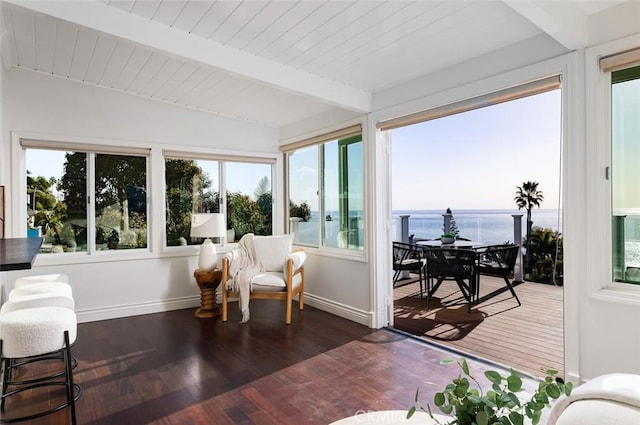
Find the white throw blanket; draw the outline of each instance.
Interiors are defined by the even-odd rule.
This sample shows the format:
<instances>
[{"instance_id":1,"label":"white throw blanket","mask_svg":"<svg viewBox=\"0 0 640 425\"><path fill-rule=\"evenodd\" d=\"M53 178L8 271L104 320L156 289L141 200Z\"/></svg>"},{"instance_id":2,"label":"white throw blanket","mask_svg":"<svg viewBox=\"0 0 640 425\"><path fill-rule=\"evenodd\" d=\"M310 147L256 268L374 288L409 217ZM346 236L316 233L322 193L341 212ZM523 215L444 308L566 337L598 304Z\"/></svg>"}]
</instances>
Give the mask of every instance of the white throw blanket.
<instances>
[{"instance_id":1,"label":"white throw blanket","mask_svg":"<svg viewBox=\"0 0 640 425\"><path fill-rule=\"evenodd\" d=\"M613 373L597 377L574 389L569 397L563 397L557 401L550 413L547 423L547 425L555 425L560 415L571 403L582 400L598 400L613 401L627 404L631 406L640 408L640 376L638 375L619 373Z\"/></svg>"},{"instance_id":2,"label":"white throw blanket","mask_svg":"<svg viewBox=\"0 0 640 425\"><path fill-rule=\"evenodd\" d=\"M239 305L242 315L242 319L241 323L246 323L249 319L249 300L252 289L251 282L254 276L262 272L263 270L256 257L253 240L254 235L250 233L244 235L239 241L238 249L233 251L230 256L229 261L228 279L226 285L228 290L239 293Z\"/></svg>"}]
</instances>

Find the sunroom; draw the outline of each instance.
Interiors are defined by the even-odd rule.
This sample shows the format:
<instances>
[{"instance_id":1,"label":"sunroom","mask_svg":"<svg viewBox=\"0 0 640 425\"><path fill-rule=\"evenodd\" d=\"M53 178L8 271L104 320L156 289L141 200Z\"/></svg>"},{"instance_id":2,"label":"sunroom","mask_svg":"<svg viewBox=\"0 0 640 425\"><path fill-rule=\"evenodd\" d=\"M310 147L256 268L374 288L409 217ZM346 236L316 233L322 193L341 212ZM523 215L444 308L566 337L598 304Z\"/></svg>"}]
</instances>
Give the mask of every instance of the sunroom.
<instances>
[{"instance_id":1,"label":"sunroom","mask_svg":"<svg viewBox=\"0 0 640 425\"><path fill-rule=\"evenodd\" d=\"M617 57L616 70L635 67L638 61L625 62L617 55L640 47L640 4L632 1L578 2L497 1L476 2L332 1L324 2L74 1L1 1L2 27L0 186L4 186L4 238L27 237L30 212L39 200L28 194L27 180L55 167L75 172L59 190L71 190L80 197L75 214L59 244L49 240L30 270L0 273L3 296L12 289L15 278L31 274L66 273L71 278L79 321L88 322L197 307L201 296L193 280L198 250L178 216L184 211L229 213L236 200L270 192L269 217L257 227L240 229L245 222L228 223L230 242L250 230L275 235L294 232L307 253L305 299L308 305L371 328L380 328L392 323L391 252L392 233L390 133L384 123L517 88L554 76L562 85L562 207L564 246L564 364L567 378L580 382L610 371L640 373L635 354L640 347L632 326L640 308L640 290L634 282L615 278L618 255L612 253L612 216L620 215L611 201L611 179L632 180L633 174L617 174L610 149L617 122L611 119L612 68L599 59ZM209 177L201 183L215 198L180 197L178 178L184 164L197 164ZM118 204L101 191L100 181L136 180ZM306 204L314 220L300 222L291 215L292 205L301 209ZM110 248L108 228L127 229ZM342 183L343 193L330 191L328 181ZM218 244L219 255L235 245L226 242ZM527 158L515 158L505 168L514 168Z\"/></svg>"}]
</instances>

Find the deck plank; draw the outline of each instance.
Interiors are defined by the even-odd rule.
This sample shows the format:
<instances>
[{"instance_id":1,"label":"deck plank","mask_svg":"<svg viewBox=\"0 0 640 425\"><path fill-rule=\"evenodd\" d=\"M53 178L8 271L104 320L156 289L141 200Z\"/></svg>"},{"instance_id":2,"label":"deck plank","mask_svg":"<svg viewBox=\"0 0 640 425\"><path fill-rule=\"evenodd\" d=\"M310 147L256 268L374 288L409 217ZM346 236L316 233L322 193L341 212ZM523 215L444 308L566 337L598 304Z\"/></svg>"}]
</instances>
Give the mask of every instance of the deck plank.
<instances>
[{"instance_id":1,"label":"deck plank","mask_svg":"<svg viewBox=\"0 0 640 425\"><path fill-rule=\"evenodd\" d=\"M468 313L466 304L455 283L447 282L442 284L427 307L426 300L420 300L418 283L414 277L394 289L394 320L396 328L419 336L435 343L495 362L535 376L542 376L541 370L551 368L564 374L563 345L564 340L563 321L563 288L552 285L528 282L517 285L515 289L523 305L518 304L508 291L502 279L483 276L481 280L480 302ZM492 298L488 296L499 290L505 290Z\"/></svg>"}]
</instances>

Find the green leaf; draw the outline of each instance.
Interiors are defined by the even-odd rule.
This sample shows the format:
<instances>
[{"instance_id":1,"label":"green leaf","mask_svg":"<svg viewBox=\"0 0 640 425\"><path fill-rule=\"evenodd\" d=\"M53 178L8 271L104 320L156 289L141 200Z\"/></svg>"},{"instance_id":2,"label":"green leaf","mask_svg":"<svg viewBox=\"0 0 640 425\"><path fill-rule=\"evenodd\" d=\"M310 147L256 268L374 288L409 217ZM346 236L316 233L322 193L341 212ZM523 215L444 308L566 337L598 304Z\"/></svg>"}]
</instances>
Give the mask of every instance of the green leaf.
<instances>
[{"instance_id":1,"label":"green leaf","mask_svg":"<svg viewBox=\"0 0 640 425\"><path fill-rule=\"evenodd\" d=\"M434 404L439 407L440 407L445 404L445 397L443 393L441 392L439 392L435 394L434 399Z\"/></svg>"},{"instance_id":2,"label":"green leaf","mask_svg":"<svg viewBox=\"0 0 640 425\"><path fill-rule=\"evenodd\" d=\"M416 410L416 407L414 406L412 406L407 413L406 418L408 419L412 417Z\"/></svg>"},{"instance_id":3,"label":"green leaf","mask_svg":"<svg viewBox=\"0 0 640 425\"><path fill-rule=\"evenodd\" d=\"M513 411L509 413L509 418L513 424L514 425L523 425L524 420L523 415L518 412Z\"/></svg>"},{"instance_id":4,"label":"green leaf","mask_svg":"<svg viewBox=\"0 0 640 425\"><path fill-rule=\"evenodd\" d=\"M516 392L521 390L522 388L522 380L515 372L511 371L511 373L507 378L507 388L511 391Z\"/></svg>"},{"instance_id":5,"label":"green leaf","mask_svg":"<svg viewBox=\"0 0 640 425\"><path fill-rule=\"evenodd\" d=\"M521 406L521 403L518 397L513 393L507 393L506 395L509 400L516 406Z\"/></svg>"},{"instance_id":6,"label":"green leaf","mask_svg":"<svg viewBox=\"0 0 640 425\"><path fill-rule=\"evenodd\" d=\"M444 406L439 406L439 408L443 413L447 414L451 414L451 413L453 410L453 406L449 405L442 405Z\"/></svg>"},{"instance_id":7,"label":"green leaf","mask_svg":"<svg viewBox=\"0 0 640 425\"><path fill-rule=\"evenodd\" d=\"M463 371L466 375L470 375L468 364L467 365L466 359L463 358L461 363L461 367Z\"/></svg>"},{"instance_id":8,"label":"green leaf","mask_svg":"<svg viewBox=\"0 0 640 425\"><path fill-rule=\"evenodd\" d=\"M501 375L494 371L485 371L485 375L487 379L495 385L500 385L502 379Z\"/></svg>"},{"instance_id":9,"label":"green leaf","mask_svg":"<svg viewBox=\"0 0 640 425\"><path fill-rule=\"evenodd\" d=\"M568 382L565 384L565 388L564 391L567 396L569 396L571 393L573 387L573 383L572 382Z\"/></svg>"},{"instance_id":10,"label":"green leaf","mask_svg":"<svg viewBox=\"0 0 640 425\"><path fill-rule=\"evenodd\" d=\"M496 408L497 406L495 402L495 399L490 397L485 397L481 399L484 403L486 405L492 408Z\"/></svg>"},{"instance_id":11,"label":"green leaf","mask_svg":"<svg viewBox=\"0 0 640 425\"><path fill-rule=\"evenodd\" d=\"M559 388L555 385L550 385L545 388L545 391L551 398L556 399L561 395Z\"/></svg>"},{"instance_id":12,"label":"green leaf","mask_svg":"<svg viewBox=\"0 0 640 425\"><path fill-rule=\"evenodd\" d=\"M544 409L545 405L540 403L530 402L528 404L529 408L533 410L534 411L540 411Z\"/></svg>"},{"instance_id":13,"label":"green leaf","mask_svg":"<svg viewBox=\"0 0 640 425\"><path fill-rule=\"evenodd\" d=\"M414 402L418 402L419 394L419 389L417 389L415 395Z\"/></svg>"},{"instance_id":14,"label":"green leaf","mask_svg":"<svg viewBox=\"0 0 640 425\"><path fill-rule=\"evenodd\" d=\"M476 404L480 404L482 403L482 399L476 395L472 394L468 394L467 398L471 403Z\"/></svg>"},{"instance_id":15,"label":"green leaf","mask_svg":"<svg viewBox=\"0 0 640 425\"><path fill-rule=\"evenodd\" d=\"M539 422L541 418L541 411L534 411L531 417L532 423L532 425L537 425Z\"/></svg>"},{"instance_id":16,"label":"green leaf","mask_svg":"<svg viewBox=\"0 0 640 425\"><path fill-rule=\"evenodd\" d=\"M506 416L502 416L498 418L500 424L505 425L512 425L510 419Z\"/></svg>"},{"instance_id":17,"label":"green leaf","mask_svg":"<svg viewBox=\"0 0 640 425\"><path fill-rule=\"evenodd\" d=\"M451 364L455 362L454 360L449 358L444 358L446 359L442 359L440 362L441 365L447 365Z\"/></svg>"},{"instance_id":18,"label":"green leaf","mask_svg":"<svg viewBox=\"0 0 640 425\"><path fill-rule=\"evenodd\" d=\"M488 425L489 421L489 415L484 411L480 411L476 416L476 421L477 425Z\"/></svg>"},{"instance_id":19,"label":"green leaf","mask_svg":"<svg viewBox=\"0 0 640 425\"><path fill-rule=\"evenodd\" d=\"M534 395L533 400L537 403L545 404L545 405L549 403L549 399L546 393L547 392L539 392Z\"/></svg>"}]
</instances>

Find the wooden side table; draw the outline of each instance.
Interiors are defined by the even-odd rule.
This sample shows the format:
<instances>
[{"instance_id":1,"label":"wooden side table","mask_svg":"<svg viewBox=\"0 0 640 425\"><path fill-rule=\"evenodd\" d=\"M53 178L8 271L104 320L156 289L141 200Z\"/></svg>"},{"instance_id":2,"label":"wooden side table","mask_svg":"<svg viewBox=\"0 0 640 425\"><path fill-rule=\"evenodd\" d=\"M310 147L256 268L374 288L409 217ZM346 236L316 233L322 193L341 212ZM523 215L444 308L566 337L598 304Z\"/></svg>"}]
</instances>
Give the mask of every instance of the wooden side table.
<instances>
[{"instance_id":1,"label":"wooden side table","mask_svg":"<svg viewBox=\"0 0 640 425\"><path fill-rule=\"evenodd\" d=\"M217 269L209 271L198 269L194 271L194 277L201 291L201 306L196 311L194 315L198 318L214 318L222 314L216 302L216 291L221 281L222 275L222 270Z\"/></svg>"}]
</instances>

